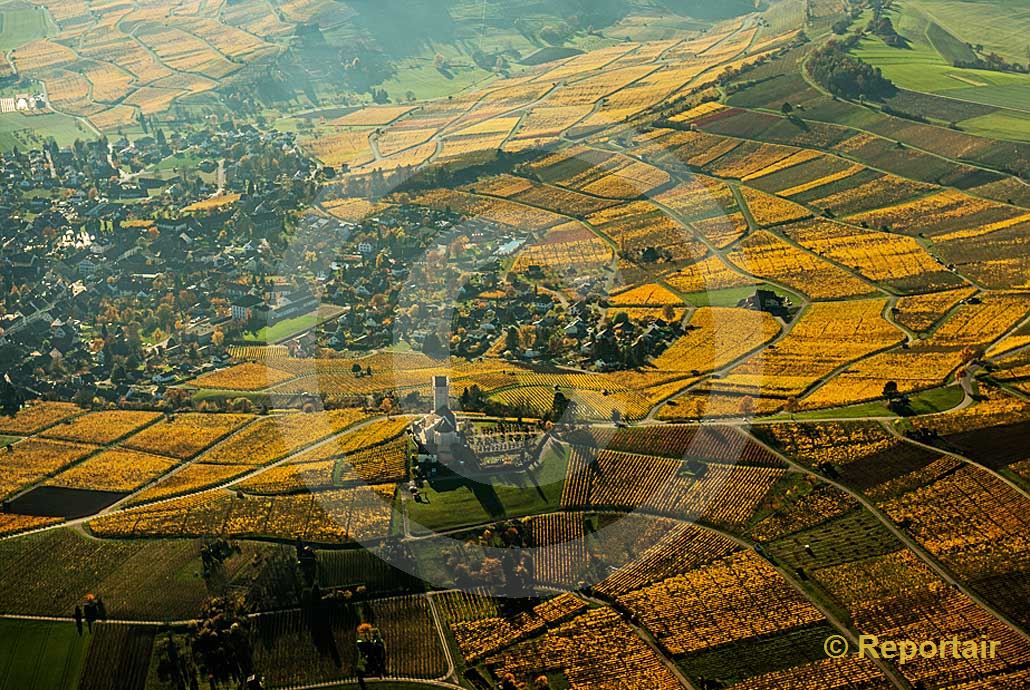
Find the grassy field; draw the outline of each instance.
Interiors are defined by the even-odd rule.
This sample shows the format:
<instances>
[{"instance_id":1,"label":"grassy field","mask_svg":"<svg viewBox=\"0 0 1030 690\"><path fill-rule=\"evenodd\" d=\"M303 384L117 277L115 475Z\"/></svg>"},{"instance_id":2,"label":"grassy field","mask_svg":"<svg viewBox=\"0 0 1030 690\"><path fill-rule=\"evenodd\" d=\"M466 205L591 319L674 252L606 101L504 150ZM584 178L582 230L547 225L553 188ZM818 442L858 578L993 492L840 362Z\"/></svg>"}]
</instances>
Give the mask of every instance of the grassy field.
<instances>
[{"instance_id":1,"label":"grassy field","mask_svg":"<svg viewBox=\"0 0 1030 690\"><path fill-rule=\"evenodd\" d=\"M0 51L8 52L32 41L52 35L56 33L56 29L46 12L42 8L14 2L8 2L0 5Z\"/></svg>"},{"instance_id":2,"label":"grassy field","mask_svg":"<svg viewBox=\"0 0 1030 690\"><path fill-rule=\"evenodd\" d=\"M94 139L94 133L75 118L55 113L27 116L17 113L0 113L0 151L10 151L14 146L20 149L39 148L41 144L51 137L55 139L60 146L69 146L77 139Z\"/></svg>"},{"instance_id":3,"label":"grassy field","mask_svg":"<svg viewBox=\"0 0 1030 690\"><path fill-rule=\"evenodd\" d=\"M281 321L271 326L267 326L260 329L255 333L248 333L245 337L245 341L251 343L275 343L307 330L322 322L333 318L343 312L341 308L330 305L324 305L315 311L296 317Z\"/></svg>"},{"instance_id":4,"label":"grassy field","mask_svg":"<svg viewBox=\"0 0 1030 690\"><path fill-rule=\"evenodd\" d=\"M453 95L477 85L482 85L494 78L493 74L467 64L443 72L434 66L432 59L426 58L415 58L398 64L396 76L382 83L379 88L385 89L395 103L404 102L406 94L410 91L419 99L435 99Z\"/></svg>"},{"instance_id":5,"label":"grassy field","mask_svg":"<svg viewBox=\"0 0 1030 690\"><path fill-rule=\"evenodd\" d=\"M202 162L203 158L186 153L178 153L164 159L150 168L149 172L155 172L179 170L193 170Z\"/></svg>"},{"instance_id":6,"label":"grassy field","mask_svg":"<svg viewBox=\"0 0 1030 690\"><path fill-rule=\"evenodd\" d=\"M432 481L423 492L423 500L428 499L428 503L405 502L413 533L423 531L419 527L440 530L555 510L559 506L568 460L567 453L546 453L539 467L531 472L477 477L478 482L458 476Z\"/></svg>"},{"instance_id":7,"label":"grassy field","mask_svg":"<svg viewBox=\"0 0 1030 690\"><path fill-rule=\"evenodd\" d=\"M947 386L920 392L910 395L909 400L914 415L933 414L954 408L961 403L964 397L962 389L958 386ZM889 410L885 402L881 400L842 407L817 410L795 414L792 418L799 420L812 420L846 418L881 417L897 417L895 413ZM786 419L790 415L778 414L771 419Z\"/></svg>"},{"instance_id":8,"label":"grassy field","mask_svg":"<svg viewBox=\"0 0 1030 690\"><path fill-rule=\"evenodd\" d=\"M1020 114L1007 111L1001 111L963 121L961 126L969 132L985 136L1022 141L1030 141L1030 116L1024 116Z\"/></svg>"},{"instance_id":9,"label":"grassy field","mask_svg":"<svg viewBox=\"0 0 1030 690\"><path fill-rule=\"evenodd\" d=\"M899 48L886 45L880 38L871 36L863 39L854 52L856 56L882 69L884 75L902 88L972 101L992 106L1016 109L1030 113L1030 75L953 67L949 58L956 58L964 46L956 40L950 30L942 31L939 24L911 4L903 4L900 11L891 12L897 31L910 41L909 47Z\"/></svg>"},{"instance_id":10,"label":"grassy field","mask_svg":"<svg viewBox=\"0 0 1030 690\"><path fill-rule=\"evenodd\" d=\"M87 635L79 636L74 624L28 621L0 620L0 690L75 690L78 685L82 663L91 638Z\"/></svg>"},{"instance_id":11,"label":"grassy field","mask_svg":"<svg viewBox=\"0 0 1030 690\"><path fill-rule=\"evenodd\" d=\"M378 690L425 690L434 686L428 684L388 681L382 681L374 678L365 680L366 686ZM349 683L340 685L324 686L324 690L357 690L361 687L356 683Z\"/></svg>"},{"instance_id":12,"label":"grassy field","mask_svg":"<svg viewBox=\"0 0 1030 690\"><path fill-rule=\"evenodd\" d=\"M995 52L1010 61L1025 63L1028 59L1026 51L1028 43L1027 37L1030 33L1030 6L1023 0L905 0L904 4L925 14L963 42L983 45L986 51Z\"/></svg>"},{"instance_id":13,"label":"grassy field","mask_svg":"<svg viewBox=\"0 0 1030 690\"><path fill-rule=\"evenodd\" d=\"M792 300L795 304L799 304L803 301L800 296L777 287L762 283L755 285L684 294L685 299L695 306L735 306L742 300L755 294L757 289L765 289L770 290L781 296Z\"/></svg>"}]
</instances>

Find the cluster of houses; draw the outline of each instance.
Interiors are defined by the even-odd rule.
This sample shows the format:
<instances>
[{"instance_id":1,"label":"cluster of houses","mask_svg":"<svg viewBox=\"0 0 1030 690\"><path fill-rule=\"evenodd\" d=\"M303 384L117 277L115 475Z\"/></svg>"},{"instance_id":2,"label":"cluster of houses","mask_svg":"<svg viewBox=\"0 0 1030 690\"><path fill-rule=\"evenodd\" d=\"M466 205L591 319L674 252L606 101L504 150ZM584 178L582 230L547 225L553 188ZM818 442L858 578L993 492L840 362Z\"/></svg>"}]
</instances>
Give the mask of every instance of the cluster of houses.
<instances>
[{"instance_id":1,"label":"cluster of houses","mask_svg":"<svg viewBox=\"0 0 1030 690\"><path fill-rule=\"evenodd\" d=\"M248 294L266 297L259 277L274 272L288 216L307 204L315 166L290 145L293 135L260 134L251 127L220 127L213 132L168 136L158 133L133 140L79 142L62 149L51 141L38 149L0 154L0 356L5 374L31 394L63 396L83 395L147 401L160 398L167 387L226 363L222 341L237 328L230 305ZM250 151L271 153L265 159L279 170L271 179L244 178L249 172L230 164L208 182L174 173L132 172L185 149L193 159ZM272 319L310 310L317 300L300 282L286 294L278 290L268 305ZM232 194L235 203L203 213L182 213L182 207L218 193ZM114 308L138 324L110 323L101 334L102 316Z\"/></svg>"}]
</instances>

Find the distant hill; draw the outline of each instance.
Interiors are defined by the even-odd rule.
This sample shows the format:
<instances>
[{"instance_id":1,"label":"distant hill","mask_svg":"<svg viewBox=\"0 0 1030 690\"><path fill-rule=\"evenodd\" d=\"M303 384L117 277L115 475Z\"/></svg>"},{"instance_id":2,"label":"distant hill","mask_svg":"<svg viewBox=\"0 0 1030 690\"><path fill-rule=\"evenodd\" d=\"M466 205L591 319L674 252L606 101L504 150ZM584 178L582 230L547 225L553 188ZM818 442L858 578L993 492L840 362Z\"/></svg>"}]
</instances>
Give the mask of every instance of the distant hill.
<instances>
[{"instance_id":1,"label":"distant hill","mask_svg":"<svg viewBox=\"0 0 1030 690\"><path fill-rule=\"evenodd\" d=\"M705 0L504 0L382 0L376 2L354 1L322 3L299 30L301 37L278 63L294 94L301 88L312 100L329 100L344 90L367 92L373 87L385 89L391 100L439 97L455 93L496 73L505 65L536 64L626 40L664 38L692 30L701 31L716 21L754 11L753 1L735 0L715 3Z\"/></svg>"}]
</instances>

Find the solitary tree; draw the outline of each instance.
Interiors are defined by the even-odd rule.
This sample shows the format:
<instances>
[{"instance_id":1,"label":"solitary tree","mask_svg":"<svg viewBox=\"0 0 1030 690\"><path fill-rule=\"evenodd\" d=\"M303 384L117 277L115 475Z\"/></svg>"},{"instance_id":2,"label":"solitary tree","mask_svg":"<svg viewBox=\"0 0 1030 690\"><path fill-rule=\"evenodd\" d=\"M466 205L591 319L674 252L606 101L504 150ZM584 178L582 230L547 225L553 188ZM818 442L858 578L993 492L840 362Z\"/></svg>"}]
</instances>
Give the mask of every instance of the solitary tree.
<instances>
[{"instance_id":1,"label":"solitary tree","mask_svg":"<svg viewBox=\"0 0 1030 690\"><path fill-rule=\"evenodd\" d=\"M899 388L896 381L887 381L883 388L882 395L888 400L893 400L899 396Z\"/></svg>"}]
</instances>

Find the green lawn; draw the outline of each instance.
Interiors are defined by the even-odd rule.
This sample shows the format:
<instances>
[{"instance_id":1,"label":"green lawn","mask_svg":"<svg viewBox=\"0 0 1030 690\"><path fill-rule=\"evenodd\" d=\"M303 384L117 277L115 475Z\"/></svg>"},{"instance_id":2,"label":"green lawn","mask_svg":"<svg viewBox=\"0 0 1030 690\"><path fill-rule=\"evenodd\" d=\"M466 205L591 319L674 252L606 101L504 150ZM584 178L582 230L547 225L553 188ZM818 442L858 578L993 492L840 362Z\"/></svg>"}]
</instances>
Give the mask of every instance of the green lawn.
<instances>
[{"instance_id":1,"label":"green lawn","mask_svg":"<svg viewBox=\"0 0 1030 690\"><path fill-rule=\"evenodd\" d=\"M910 404L914 415L925 415L948 410L960 404L964 397L961 387L953 385L919 392L909 396ZM814 420L840 418L884 417L893 417L898 416L889 409L884 401L880 400L855 405L803 412L794 415L792 419L803 420ZM781 413L769 418L772 419L787 419L791 416Z\"/></svg>"},{"instance_id":2,"label":"green lawn","mask_svg":"<svg viewBox=\"0 0 1030 690\"><path fill-rule=\"evenodd\" d=\"M941 54L927 35L934 21L907 2L897 11L890 13L897 31L911 42L906 48L889 47L878 37L870 36L862 40L853 52L856 56L881 69L886 77L902 88L972 101L991 106L1010 108L1030 112L1030 75L985 70L956 68ZM938 47L950 53L950 47L945 44Z\"/></svg>"},{"instance_id":3,"label":"green lawn","mask_svg":"<svg viewBox=\"0 0 1030 690\"><path fill-rule=\"evenodd\" d=\"M1024 116L1021 112L1009 111L998 111L998 112L962 121L961 127L971 133L993 138L1010 139L1020 141L1030 141L1030 114Z\"/></svg>"},{"instance_id":4,"label":"green lawn","mask_svg":"<svg viewBox=\"0 0 1030 690\"><path fill-rule=\"evenodd\" d=\"M964 398L964 394L960 386L954 385L920 392L910 396L910 402L914 413L919 415L940 412L953 408L960 404Z\"/></svg>"},{"instance_id":5,"label":"green lawn","mask_svg":"<svg viewBox=\"0 0 1030 690\"><path fill-rule=\"evenodd\" d=\"M880 400L872 402L844 407L831 408L797 413L792 416L782 413L775 415L769 419L780 419L813 420L843 418L884 417L894 416Z\"/></svg>"},{"instance_id":6,"label":"green lawn","mask_svg":"<svg viewBox=\"0 0 1030 690\"><path fill-rule=\"evenodd\" d=\"M154 172L178 170L192 170L198 166L203 159L188 153L178 153L164 159L150 168L149 171Z\"/></svg>"},{"instance_id":7,"label":"green lawn","mask_svg":"<svg viewBox=\"0 0 1030 690\"><path fill-rule=\"evenodd\" d=\"M39 148L50 137L55 138L60 146L69 146L77 139L94 139L95 135L90 129L74 118L55 113L26 116L19 113L2 113L0 117L0 151L10 151L14 146L20 149Z\"/></svg>"},{"instance_id":8,"label":"green lawn","mask_svg":"<svg viewBox=\"0 0 1030 690\"><path fill-rule=\"evenodd\" d=\"M30 6L26 4L8 2L0 6L0 51L7 52L38 39L53 35L57 31L46 12L40 7Z\"/></svg>"},{"instance_id":9,"label":"green lawn","mask_svg":"<svg viewBox=\"0 0 1030 690\"><path fill-rule=\"evenodd\" d=\"M560 452L547 452L539 467L527 474L508 474L478 477L476 482L461 476L432 481L423 492L423 501L428 497L429 503L405 502L412 532L416 534L484 523L519 516L541 513L557 509L564 484L568 459L567 454L563 448Z\"/></svg>"},{"instance_id":10,"label":"green lawn","mask_svg":"<svg viewBox=\"0 0 1030 690\"><path fill-rule=\"evenodd\" d=\"M79 637L74 624L30 621L0 620L0 690L73 690L77 688L82 665L90 639L88 634Z\"/></svg>"},{"instance_id":11,"label":"green lawn","mask_svg":"<svg viewBox=\"0 0 1030 690\"><path fill-rule=\"evenodd\" d=\"M281 321L271 326L267 326L260 329L255 333L245 333L245 341L251 343L275 343L307 330L342 313L342 308L331 305L324 305L317 310L297 317Z\"/></svg>"},{"instance_id":12,"label":"green lawn","mask_svg":"<svg viewBox=\"0 0 1030 690\"><path fill-rule=\"evenodd\" d=\"M395 104L405 102L405 96L410 90L418 100L442 98L456 94L475 85L483 84L493 78L493 74L475 67L456 67L445 74L435 67L432 60L419 58L405 61L398 65L397 73L394 77L380 84L378 88L385 89Z\"/></svg>"},{"instance_id":13,"label":"green lawn","mask_svg":"<svg viewBox=\"0 0 1030 690\"><path fill-rule=\"evenodd\" d=\"M685 297L690 303L696 306L735 306L742 300L754 294L758 288L771 290L777 294L792 300L795 305L800 304L803 300L799 295L791 293L780 288L766 284L759 284L748 286L690 293L686 293Z\"/></svg>"},{"instance_id":14,"label":"green lawn","mask_svg":"<svg viewBox=\"0 0 1030 690\"><path fill-rule=\"evenodd\" d=\"M4 435L0 435L0 448L14 442L21 440L21 437L17 436Z\"/></svg>"},{"instance_id":15,"label":"green lawn","mask_svg":"<svg viewBox=\"0 0 1030 690\"><path fill-rule=\"evenodd\" d=\"M1030 34L1030 6L1023 0L904 0L905 5L923 12L961 41L976 44L983 44L985 51L998 53L1010 61L1024 63L1028 60L1025 51L1027 43L1026 37Z\"/></svg>"}]
</instances>

